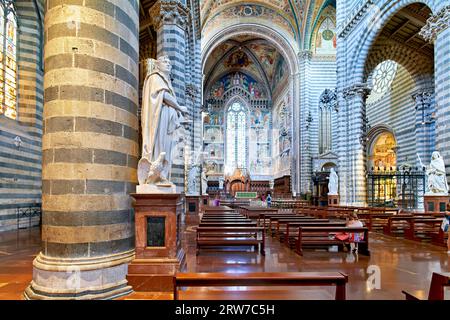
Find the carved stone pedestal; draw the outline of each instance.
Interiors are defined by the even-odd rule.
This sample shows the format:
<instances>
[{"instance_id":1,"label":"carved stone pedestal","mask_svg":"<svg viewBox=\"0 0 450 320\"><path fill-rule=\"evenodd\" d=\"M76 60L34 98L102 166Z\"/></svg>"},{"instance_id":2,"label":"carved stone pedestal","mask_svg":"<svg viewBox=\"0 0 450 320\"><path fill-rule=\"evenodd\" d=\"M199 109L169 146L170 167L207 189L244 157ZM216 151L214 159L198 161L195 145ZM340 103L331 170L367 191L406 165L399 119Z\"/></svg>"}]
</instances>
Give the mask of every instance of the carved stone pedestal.
<instances>
[{"instance_id":1,"label":"carved stone pedestal","mask_svg":"<svg viewBox=\"0 0 450 320\"><path fill-rule=\"evenodd\" d=\"M443 195L425 195L424 198L425 213L440 212L444 212L446 211L446 207L449 202L449 196Z\"/></svg>"},{"instance_id":2,"label":"carved stone pedestal","mask_svg":"<svg viewBox=\"0 0 450 320\"><path fill-rule=\"evenodd\" d=\"M328 199L328 206L339 206L339 195L327 195Z\"/></svg>"},{"instance_id":3,"label":"carved stone pedestal","mask_svg":"<svg viewBox=\"0 0 450 320\"><path fill-rule=\"evenodd\" d=\"M200 200L200 196L186 195L186 204L185 213L186 211L185 221L186 225L198 225L199 223Z\"/></svg>"},{"instance_id":4,"label":"carved stone pedestal","mask_svg":"<svg viewBox=\"0 0 450 320\"><path fill-rule=\"evenodd\" d=\"M185 267L185 253L181 246L180 228L182 208L182 203L180 194L130 194L134 199L133 207L135 208L135 229L136 233L135 258L128 267L128 273L127 277L128 283L132 286L134 291L154 291L158 292L165 291L173 291L173 275L178 271L182 271Z\"/></svg>"},{"instance_id":5,"label":"carved stone pedestal","mask_svg":"<svg viewBox=\"0 0 450 320\"><path fill-rule=\"evenodd\" d=\"M207 206L209 206L209 195L201 195L200 198L200 210L201 212L205 211L202 209Z\"/></svg>"}]
</instances>

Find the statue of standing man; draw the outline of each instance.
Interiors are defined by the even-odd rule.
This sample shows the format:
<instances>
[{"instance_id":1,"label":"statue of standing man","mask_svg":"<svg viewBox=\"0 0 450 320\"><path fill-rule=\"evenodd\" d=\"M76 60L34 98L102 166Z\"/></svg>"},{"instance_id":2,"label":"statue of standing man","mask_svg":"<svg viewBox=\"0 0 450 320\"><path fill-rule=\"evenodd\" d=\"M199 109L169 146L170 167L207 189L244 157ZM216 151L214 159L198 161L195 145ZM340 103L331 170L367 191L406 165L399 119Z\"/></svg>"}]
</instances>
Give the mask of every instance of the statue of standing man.
<instances>
[{"instance_id":1,"label":"statue of standing man","mask_svg":"<svg viewBox=\"0 0 450 320\"><path fill-rule=\"evenodd\" d=\"M161 56L157 60L151 59L147 59L147 74L144 82L142 98L141 123L142 127L142 156L138 166L138 177L139 181L138 192L148 193L145 191L154 192L142 185L156 185L160 189L166 187L174 189L174 185L170 180L170 175L172 164L172 153L176 145L177 137L177 131L180 127L183 121L183 117L187 112L186 107L179 105L170 79L171 63L167 56Z\"/></svg>"}]
</instances>

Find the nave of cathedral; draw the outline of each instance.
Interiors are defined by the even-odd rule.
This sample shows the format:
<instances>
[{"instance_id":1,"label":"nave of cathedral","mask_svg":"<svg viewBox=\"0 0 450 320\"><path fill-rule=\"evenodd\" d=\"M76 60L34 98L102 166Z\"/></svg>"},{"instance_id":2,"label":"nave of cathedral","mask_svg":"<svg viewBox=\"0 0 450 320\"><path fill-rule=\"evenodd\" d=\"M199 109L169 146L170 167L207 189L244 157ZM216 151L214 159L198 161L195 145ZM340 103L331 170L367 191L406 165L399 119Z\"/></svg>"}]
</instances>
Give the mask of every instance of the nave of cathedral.
<instances>
[{"instance_id":1,"label":"nave of cathedral","mask_svg":"<svg viewBox=\"0 0 450 320\"><path fill-rule=\"evenodd\" d=\"M449 235L450 207L448 180L450 172L450 1L436 0L96 0L0 0L0 299L265 299L359 300L446 299L449 283L450 242Z\"/></svg>"}]
</instances>

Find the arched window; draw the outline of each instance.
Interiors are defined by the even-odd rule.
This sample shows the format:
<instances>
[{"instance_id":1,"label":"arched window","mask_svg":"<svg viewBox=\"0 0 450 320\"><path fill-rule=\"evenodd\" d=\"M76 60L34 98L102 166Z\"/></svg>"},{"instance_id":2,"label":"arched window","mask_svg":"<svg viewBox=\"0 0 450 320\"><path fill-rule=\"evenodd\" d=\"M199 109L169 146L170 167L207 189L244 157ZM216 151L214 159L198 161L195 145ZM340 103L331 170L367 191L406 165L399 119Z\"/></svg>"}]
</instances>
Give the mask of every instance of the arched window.
<instances>
[{"instance_id":1,"label":"arched window","mask_svg":"<svg viewBox=\"0 0 450 320\"><path fill-rule=\"evenodd\" d=\"M335 91L327 89L322 93L320 98L319 107L319 154L322 154L332 150L332 137L333 115L333 111L335 110L337 101Z\"/></svg>"},{"instance_id":2,"label":"arched window","mask_svg":"<svg viewBox=\"0 0 450 320\"><path fill-rule=\"evenodd\" d=\"M13 5L13 1L5 0L1 0L0 5L0 94L1 104L0 113L3 113L7 117L13 119L17 119L17 22L16 13Z\"/></svg>"},{"instance_id":3,"label":"arched window","mask_svg":"<svg viewBox=\"0 0 450 320\"><path fill-rule=\"evenodd\" d=\"M232 173L235 168L246 168L247 158L246 154L247 148L246 141L247 113L245 108L241 102L235 102L227 109L226 136L226 164L225 171L228 173Z\"/></svg>"}]
</instances>

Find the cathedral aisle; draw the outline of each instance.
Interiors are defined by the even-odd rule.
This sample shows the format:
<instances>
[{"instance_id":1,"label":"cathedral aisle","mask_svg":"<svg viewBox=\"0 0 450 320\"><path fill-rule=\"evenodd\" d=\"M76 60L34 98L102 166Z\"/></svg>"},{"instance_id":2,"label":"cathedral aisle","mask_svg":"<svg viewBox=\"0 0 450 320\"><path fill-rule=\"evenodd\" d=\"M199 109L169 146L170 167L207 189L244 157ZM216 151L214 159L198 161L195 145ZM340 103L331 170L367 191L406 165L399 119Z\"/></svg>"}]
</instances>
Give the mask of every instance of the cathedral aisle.
<instances>
[{"instance_id":1,"label":"cathedral aisle","mask_svg":"<svg viewBox=\"0 0 450 320\"><path fill-rule=\"evenodd\" d=\"M195 252L194 232L189 229L183 233L187 252L187 272L228 272L232 273L245 272L341 271L348 274L347 299L351 300L368 299L377 299L400 300L404 298L400 291L406 290L422 298L426 298L432 272L449 272L450 257L443 248L427 244L422 244L406 240L393 238L375 233L371 233L370 257L342 252L337 253L321 251L307 250L302 258L270 237L267 238L265 257L244 248L235 248L230 251L218 252L203 251L196 257ZM0 244L0 299L22 299L22 294L32 277L32 262L39 250L40 236L39 229L35 229L6 232L1 235ZM274 287L267 291L262 288L253 288L249 291L242 288L229 288L229 294L224 294L224 289L206 291L201 288L190 289L187 293L182 293L180 298L201 299L295 299L333 299L334 288L321 289L305 287L285 289ZM379 266L381 274L381 288L369 290L366 283L370 275L367 271L370 266ZM172 299L171 293L133 293L121 299L127 300L142 299Z\"/></svg>"}]
</instances>

